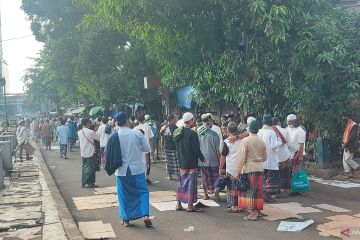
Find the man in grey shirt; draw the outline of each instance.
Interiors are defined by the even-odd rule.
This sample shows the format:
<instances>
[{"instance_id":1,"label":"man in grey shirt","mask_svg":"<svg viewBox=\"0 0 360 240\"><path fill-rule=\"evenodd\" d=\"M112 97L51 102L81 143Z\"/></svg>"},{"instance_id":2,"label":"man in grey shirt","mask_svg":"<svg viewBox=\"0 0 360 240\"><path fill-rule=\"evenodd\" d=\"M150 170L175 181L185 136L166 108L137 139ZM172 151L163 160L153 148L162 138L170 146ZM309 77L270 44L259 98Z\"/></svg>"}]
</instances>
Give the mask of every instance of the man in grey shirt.
<instances>
[{"instance_id":1,"label":"man in grey shirt","mask_svg":"<svg viewBox=\"0 0 360 240\"><path fill-rule=\"evenodd\" d=\"M199 128L197 132L199 137L200 147L202 153L207 160L205 163L201 163L202 181L203 182L204 198L205 200L209 199L209 194L213 194L215 191L215 198L219 200L219 194L216 188L218 183L219 177L220 150L219 152L220 144L220 139L218 135L215 131L211 130L207 122L207 117L203 117L204 125Z\"/></svg>"}]
</instances>

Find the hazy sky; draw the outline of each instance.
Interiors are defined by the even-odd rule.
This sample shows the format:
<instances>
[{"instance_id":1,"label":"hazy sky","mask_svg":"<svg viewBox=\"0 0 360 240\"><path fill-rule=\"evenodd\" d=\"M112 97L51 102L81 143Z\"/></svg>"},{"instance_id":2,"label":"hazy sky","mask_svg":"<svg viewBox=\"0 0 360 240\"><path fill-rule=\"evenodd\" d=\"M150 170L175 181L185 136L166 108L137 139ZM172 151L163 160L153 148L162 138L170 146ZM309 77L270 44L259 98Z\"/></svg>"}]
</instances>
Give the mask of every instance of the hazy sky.
<instances>
[{"instance_id":1,"label":"hazy sky","mask_svg":"<svg viewBox=\"0 0 360 240\"><path fill-rule=\"evenodd\" d=\"M9 76L9 80L7 84L9 84L9 91L12 93L16 93L23 92L23 85L22 78L26 69L32 66L34 62L33 62L32 58L36 57L42 47L42 44L36 41L34 36L29 36L33 34L30 28L30 22L26 20L26 17L24 13L20 8L21 4L21 0L0 0L1 21L2 27L2 37L4 41L2 42L3 46L4 59L8 64ZM21 39L5 41L7 39L21 37L28 36Z\"/></svg>"}]
</instances>

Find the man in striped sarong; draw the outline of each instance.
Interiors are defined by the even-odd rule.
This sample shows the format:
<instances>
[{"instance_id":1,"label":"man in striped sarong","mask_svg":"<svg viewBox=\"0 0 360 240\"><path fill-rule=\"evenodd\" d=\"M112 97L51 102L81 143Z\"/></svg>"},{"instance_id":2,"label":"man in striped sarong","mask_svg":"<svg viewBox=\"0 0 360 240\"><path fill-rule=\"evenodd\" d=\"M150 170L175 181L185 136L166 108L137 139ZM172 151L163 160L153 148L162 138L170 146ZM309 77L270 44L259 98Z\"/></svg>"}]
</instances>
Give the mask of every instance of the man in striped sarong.
<instances>
[{"instance_id":1,"label":"man in striped sarong","mask_svg":"<svg viewBox=\"0 0 360 240\"><path fill-rule=\"evenodd\" d=\"M250 215L246 216L245 219L255 221L261 216L261 210L263 210L263 193L262 189L263 185L263 163L267 157L267 153L265 144L257 135L259 129L259 125L257 121L253 120L249 125L249 131L250 135L242 140L238 157L237 162L237 167L236 171L238 180L241 174L245 174L245 178L247 178L248 182L248 188L244 191L239 192L238 207L241 209L247 209L251 210Z\"/></svg>"},{"instance_id":2,"label":"man in striped sarong","mask_svg":"<svg viewBox=\"0 0 360 240\"><path fill-rule=\"evenodd\" d=\"M199 138L195 132L190 129L194 124L194 117L192 113L186 112L183 116L183 122L185 126L180 128L175 131L174 136L176 144L178 155L180 170L179 180L178 185L176 199L177 203L176 210L179 211L183 210L182 203L188 203L187 212L201 212L201 209L198 209L192 205L197 202L197 178L198 158L201 162L206 160L200 150Z\"/></svg>"},{"instance_id":3,"label":"man in striped sarong","mask_svg":"<svg viewBox=\"0 0 360 240\"><path fill-rule=\"evenodd\" d=\"M281 127L280 120L280 119L276 117L274 118L273 119L273 128L278 137L282 142L283 143L277 150L279 165L280 184L282 193L283 196L287 196L289 191L291 187L290 174L290 153L289 149L288 144L290 141L290 137L289 133L287 129Z\"/></svg>"},{"instance_id":4,"label":"man in striped sarong","mask_svg":"<svg viewBox=\"0 0 360 240\"><path fill-rule=\"evenodd\" d=\"M171 180L173 179L173 175L178 176L179 172L179 165L177 157L176 145L173 139L173 134L174 132L177 128L176 124L177 120L175 116L172 114L168 116L167 120L168 124L164 125L160 132L161 135L163 139L164 144L164 148L166 160L166 167L167 179Z\"/></svg>"},{"instance_id":5,"label":"man in striped sarong","mask_svg":"<svg viewBox=\"0 0 360 240\"><path fill-rule=\"evenodd\" d=\"M224 147L222 153L221 161L220 166L220 170L222 174L226 174L227 178L227 207L226 211L232 213L239 212L238 205L238 191L235 186L236 186L236 163L238 156L240 152L241 139L237 139L235 142L231 143L229 138L224 141ZM234 122L230 122L227 128L229 137L236 136L238 135L238 125ZM222 167L226 164L226 170Z\"/></svg>"},{"instance_id":6,"label":"man in striped sarong","mask_svg":"<svg viewBox=\"0 0 360 240\"><path fill-rule=\"evenodd\" d=\"M280 179L278 158L277 149L283 144L278 138L275 132L272 127L272 116L266 113L263 117L263 121L264 125L260 130L258 134L259 138L263 140L266 146L267 156L266 160L264 163L264 200L267 202L274 202L274 196L280 195Z\"/></svg>"},{"instance_id":7,"label":"man in striped sarong","mask_svg":"<svg viewBox=\"0 0 360 240\"><path fill-rule=\"evenodd\" d=\"M204 124L197 130L198 134L200 143L200 147L201 151L205 158L209 160L209 161L203 164L201 168L203 185L204 195L204 199L207 200L209 199L209 194L215 193L215 197L218 201L219 197L219 192L215 189L218 183L219 177L220 153L219 149L220 147L220 139L218 135L215 131L211 130L209 122L212 121L205 113L202 117Z\"/></svg>"}]
</instances>

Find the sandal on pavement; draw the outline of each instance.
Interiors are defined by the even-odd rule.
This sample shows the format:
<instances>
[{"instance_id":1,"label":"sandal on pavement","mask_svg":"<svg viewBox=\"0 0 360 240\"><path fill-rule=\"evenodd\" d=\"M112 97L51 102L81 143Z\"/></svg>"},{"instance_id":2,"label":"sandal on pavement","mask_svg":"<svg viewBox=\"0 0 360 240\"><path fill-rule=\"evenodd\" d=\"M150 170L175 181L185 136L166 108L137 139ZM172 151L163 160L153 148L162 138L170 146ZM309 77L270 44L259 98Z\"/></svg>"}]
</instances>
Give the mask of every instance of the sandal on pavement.
<instances>
[{"instance_id":1,"label":"sandal on pavement","mask_svg":"<svg viewBox=\"0 0 360 240\"><path fill-rule=\"evenodd\" d=\"M100 187L96 184L88 184L88 188L97 188Z\"/></svg>"},{"instance_id":2,"label":"sandal on pavement","mask_svg":"<svg viewBox=\"0 0 360 240\"><path fill-rule=\"evenodd\" d=\"M184 210L183 206L181 204L180 206L176 206L176 211L180 211Z\"/></svg>"},{"instance_id":3,"label":"sandal on pavement","mask_svg":"<svg viewBox=\"0 0 360 240\"><path fill-rule=\"evenodd\" d=\"M256 221L259 219L255 218L255 219L247 217L246 215L244 218L244 220L252 221Z\"/></svg>"},{"instance_id":4,"label":"sandal on pavement","mask_svg":"<svg viewBox=\"0 0 360 240\"><path fill-rule=\"evenodd\" d=\"M188 213L193 212L198 212L196 213L202 212L204 211L198 208L193 208L191 209L187 209L187 211Z\"/></svg>"},{"instance_id":5,"label":"sandal on pavement","mask_svg":"<svg viewBox=\"0 0 360 240\"><path fill-rule=\"evenodd\" d=\"M210 200L210 197L208 196L204 196L203 200Z\"/></svg>"},{"instance_id":6,"label":"sandal on pavement","mask_svg":"<svg viewBox=\"0 0 360 240\"><path fill-rule=\"evenodd\" d=\"M257 215L259 216L257 217L266 217L268 215L261 213Z\"/></svg>"},{"instance_id":7,"label":"sandal on pavement","mask_svg":"<svg viewBox=\"0 0 360 240\"><path fill-rule=\"evenodd\" d=\"M228 208L224 210L226 211L224 212L231 213L240 213L240 210L238 209Z\"/></svg>"},{"instance_id":8,"label":"sandal on pavement","mask_svg":"<svg viewBox=\"0 0 360 240\"><path fill-rule=\"evenodd\" d=\"M130 224L128 220L126 220L122 222L122 225L125 227L129 227Z\"/></svg>"},{"instance_id":9,"label":"sandal on pavement","mask_svg":"<svg viewBox=\"0 0 360 240\"><path fill-rule=\"evenodd\" d=\"M145 226L148 228L152 227L153 225L151 220L149 219L145 219L144 222Z\"/></svg>"}]
</instances>

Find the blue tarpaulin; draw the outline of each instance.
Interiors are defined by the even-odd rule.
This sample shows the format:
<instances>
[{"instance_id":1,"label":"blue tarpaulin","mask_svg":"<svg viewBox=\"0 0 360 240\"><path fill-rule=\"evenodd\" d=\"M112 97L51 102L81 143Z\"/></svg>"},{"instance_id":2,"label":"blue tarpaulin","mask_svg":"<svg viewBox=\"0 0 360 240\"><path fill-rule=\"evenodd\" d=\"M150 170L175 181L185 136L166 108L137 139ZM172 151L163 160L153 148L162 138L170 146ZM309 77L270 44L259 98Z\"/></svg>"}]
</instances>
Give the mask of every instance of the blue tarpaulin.
<instances>
[{"instance_id":1,"label":"blue tarpaulin","mask_svg":"<svg viewBox=\"0 0 360 240\"><path fill-rule=\"evenodd\" d=\"M192 107L192 101L190 97L190 95L194 90L195 89L191 86L187 86L185 87L179 88L175 90L177 96L179 108L191 109Z\"/></svg>"}]
</instances>

